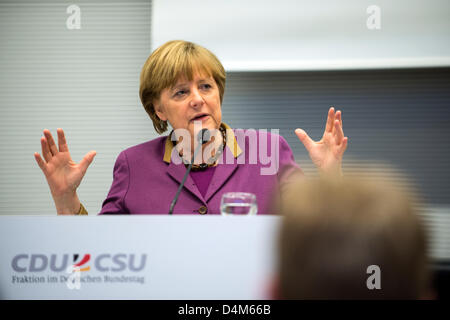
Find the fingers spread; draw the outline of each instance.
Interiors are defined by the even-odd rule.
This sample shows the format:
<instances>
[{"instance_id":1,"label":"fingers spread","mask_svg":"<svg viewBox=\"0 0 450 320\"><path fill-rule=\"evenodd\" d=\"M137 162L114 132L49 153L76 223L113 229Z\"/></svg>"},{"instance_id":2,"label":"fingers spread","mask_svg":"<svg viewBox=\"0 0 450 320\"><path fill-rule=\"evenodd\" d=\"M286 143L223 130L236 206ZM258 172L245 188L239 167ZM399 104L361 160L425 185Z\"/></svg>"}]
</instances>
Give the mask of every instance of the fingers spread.
<instances>
[{"instance_id":1,"label":"fingers spread","mask_svg":"<svg viewBox=\"0 0 450 320\"><path fill-rule=\"evenodd\" d=\"M333 125L335 117L334 107L330 107L329 112L328 110L328 115L326 124L326 128L325 131L328 132L332 132L333 128Z\"/></svg>"},{"instance_id":2,"label":"fingers spread","mask_svg":"<svg viewBox=\"0 0 450 320\"><path fill-rule=\"evenodd\" d=\"M59 151L62 152L67 152L69 151L65 137L63 129L59 128L57 129L58 139L58 143Z\"/></svg>"},{"instance_id":3,"label":"fingers spread","mask_svg":"<svg viewBox=\"0 0 450 320\"><path fill-rule=\"evenodd\" d=\"M47 144L47 140L45 137L41 137L41 144L42 154L46 162L48 162L52 159L52 155L49 149L48 142Z\"/></svg>"},{"instance_id":4,"label":"fingers spread","mask_svg":"<svg viewBox=\"0 0 450 320\"><path fill-rule=\"evenodd\" d=\"M44 134L47 140L47 142L49 149L52 154L52 155L56 155L58 152L58 150L55 143L53 138L49 130L45 129L44 132Z\"/></svg>"}]
</instances>

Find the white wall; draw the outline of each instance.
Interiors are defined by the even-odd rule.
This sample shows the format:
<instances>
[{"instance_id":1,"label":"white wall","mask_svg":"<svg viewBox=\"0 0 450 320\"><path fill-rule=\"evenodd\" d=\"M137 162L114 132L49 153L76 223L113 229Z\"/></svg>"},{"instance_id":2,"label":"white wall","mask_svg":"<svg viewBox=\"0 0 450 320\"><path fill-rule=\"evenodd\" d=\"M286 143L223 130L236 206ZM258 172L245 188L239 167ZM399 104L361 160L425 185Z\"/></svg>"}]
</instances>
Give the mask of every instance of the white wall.
<instances>
[{"instance_id":1,"label":"white wall","mask_svg":"<svg viewBox=\"0 0 450 320\"><path fill-rule=\"evenodd\" d=\"M407 67L450 66L450 0L347 0L343 1L333 0L314 1L310 0L251 0L247 1L237 0L217 1L195 0L155 0L153 4L154 13L152 21L152 48L154 49L168 40L181 39L193 41L215 52L228 71L277 70L318 70ZM369 30L367 26L368 15L367 8L372 5L377 5L380 9L380 29Z\"/></svg>"},{"instance_id":2,"label":"white wall","mask_svg":"<svg viewBox=\"0 0 450 320\"><path fill-rule=\"evenodd\" d=\"M150 35L151 3L146 0L127 3L116 1L77 1L81 14L80 29L68 29L66 25L68 4L55 0L42 1L0 2L0 214L57 214L46 180L33 156L34 152L41 153L40 138L45 127L51 131L56 141L56 128L64 128L73 160L79 162L88 151L96 149L97 155L77 191L81 200L92 216L98 213L111 185L114 161L121 150L156 137L151 121L141 105L138 93L141 67L150 53Z\"/></svg>"}]
</instances>

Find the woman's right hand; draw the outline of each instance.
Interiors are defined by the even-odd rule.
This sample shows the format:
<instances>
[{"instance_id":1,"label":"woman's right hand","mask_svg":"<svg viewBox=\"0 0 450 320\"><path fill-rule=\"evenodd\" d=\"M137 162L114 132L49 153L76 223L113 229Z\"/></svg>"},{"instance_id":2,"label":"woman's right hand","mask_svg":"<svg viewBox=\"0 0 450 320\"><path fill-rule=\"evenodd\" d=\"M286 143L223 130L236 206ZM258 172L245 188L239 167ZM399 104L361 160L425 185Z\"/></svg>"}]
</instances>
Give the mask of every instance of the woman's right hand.
<instances>
[{"instance_id":1,"label":"woman's right hand","mask_svg":"<svg viewBox=\"0 0 450 320\"><path fill-rule=\"evenodd\" d=\"M42 154L45 160L42 159L39 153L35 152L34 155L37 163L43 172L48 183L57 210L57 214L76 214L80 207L80 202L77 195L76 190L80 184L83 177L96 154L95 150L88 152L78 164L74 162L71 158L66 140L62 128L57 128L58 140L58 149L49 130L44 129L44 137L41 137Z\"/></svg>"}]
</instances>

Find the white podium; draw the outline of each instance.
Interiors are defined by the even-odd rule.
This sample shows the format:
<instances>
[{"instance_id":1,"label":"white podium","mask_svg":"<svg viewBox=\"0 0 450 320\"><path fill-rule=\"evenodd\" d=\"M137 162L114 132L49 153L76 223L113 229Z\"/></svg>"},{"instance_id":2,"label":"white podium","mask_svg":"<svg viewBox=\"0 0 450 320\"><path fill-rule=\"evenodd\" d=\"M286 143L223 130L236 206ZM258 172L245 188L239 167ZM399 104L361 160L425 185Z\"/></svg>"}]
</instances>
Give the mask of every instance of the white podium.
<instances>
[{"instance_id":1,"label":"white podium","mask_svg":"<svg viewBox=\"0 0 450 320\"><path fill-rule=\"evenodd\" d=\"M274 216L229 217L215 216L121 216L68 216L0 216L0 299L265 299L269 298L269 287L275 271L277 238L280 218Z\"/></svg>"}]
</instances>

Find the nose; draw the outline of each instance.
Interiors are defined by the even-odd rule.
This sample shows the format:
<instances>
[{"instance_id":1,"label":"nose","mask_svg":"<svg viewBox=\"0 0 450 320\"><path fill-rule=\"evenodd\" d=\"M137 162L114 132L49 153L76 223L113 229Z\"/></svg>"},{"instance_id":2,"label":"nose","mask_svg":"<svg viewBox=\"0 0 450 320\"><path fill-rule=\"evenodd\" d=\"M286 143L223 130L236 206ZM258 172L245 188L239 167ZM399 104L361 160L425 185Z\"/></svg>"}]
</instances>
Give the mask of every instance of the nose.
<instances>
[{"instance_id":1,"label":"nose","mask_svg":"<svg viewBox=\"0 0 450 320\"><path fill-rule=\"evenodd\" d=\"M202 106L204 102L204 100L202 96L197 88L195 88L191 90L191 97L190 106L194 108L197 108Z\"/></svg>"}]
</instances>

